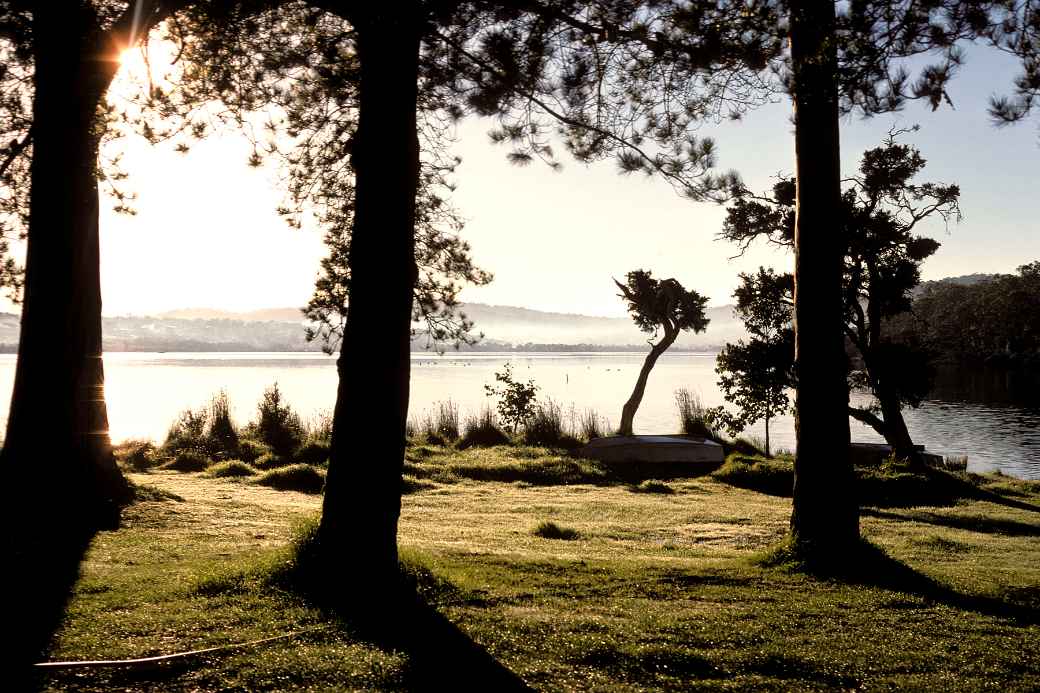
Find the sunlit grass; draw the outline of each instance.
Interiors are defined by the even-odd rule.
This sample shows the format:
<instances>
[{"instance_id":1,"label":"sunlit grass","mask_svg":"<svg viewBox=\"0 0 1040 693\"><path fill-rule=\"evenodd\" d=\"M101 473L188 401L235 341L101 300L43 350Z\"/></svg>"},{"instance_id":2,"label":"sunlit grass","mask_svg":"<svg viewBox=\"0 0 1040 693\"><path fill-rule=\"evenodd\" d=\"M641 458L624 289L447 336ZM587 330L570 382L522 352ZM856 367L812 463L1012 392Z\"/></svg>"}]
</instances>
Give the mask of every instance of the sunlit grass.
<instances>
[{"instance_id":1,"label":"sunlit grass","mask_svg":"<svg viewBox=\"0 0 1040 693\"><path fill-rule=\"evenodd\" d=\"M861 526L881 567L917 576L901 583L866 571L850 583L753 561L778 547L787 530L791 500L731 486L709 477L668 480L672 493L636 492L597 466L537 448L496 448L459 452L429 446L409 449L410 492L403 500L400 533L403 559L448 588L424 592L442 614L535 688L549 690L790 690L850 688L938 690L1031 690L1040 680L1037 615L1040 604L1040 513L988 502L963 500L945 507L866 508ZM315 516L321 498L194 474L159 471L133 477L185 500L153 495L128 509L124 528L98 536L86 560L52 659L135 657L248 640L320 626L299 637L138 678L108 670L54 675L46 682L50 689L385 689L411 686L409 655L357 640L348 627L265 579L286 560L295 525ZM1039 485L999 479L986 482L1004 497L1040 506ZM568 541L548 540L532 531L543 524L573 533ZM919 590L914 581L942 586L945 592Z\"/></svg>"}]
</instances>

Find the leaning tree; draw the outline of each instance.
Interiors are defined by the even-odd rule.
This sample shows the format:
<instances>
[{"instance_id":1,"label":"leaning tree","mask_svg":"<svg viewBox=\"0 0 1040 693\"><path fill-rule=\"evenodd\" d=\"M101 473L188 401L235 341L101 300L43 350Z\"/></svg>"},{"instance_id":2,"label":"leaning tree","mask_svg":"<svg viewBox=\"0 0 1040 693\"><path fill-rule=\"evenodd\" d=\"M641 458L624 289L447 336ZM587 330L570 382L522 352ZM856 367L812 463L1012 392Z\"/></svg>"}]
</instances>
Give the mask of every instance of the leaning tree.
<instances>
[{"instance_id":1,"label":"leaning tree","mask_svg":"<svg viewBox=\"0 0 1040 693\"><path fill-rule=\"evenodd\" d=\"M707 299L695 291L686 289L674 278L660 280L654 279L649 271L635 270L627 274L624 284L615 280L633 320L640 330L652 336L648 341L651 348L640 370L634 390L623 407L618 434L624 436L633 436L633 420L644 395L649 375L659 358L675 341L682 331L703 332L709 323L704 311Z\"/></svg>"}]
</instances>

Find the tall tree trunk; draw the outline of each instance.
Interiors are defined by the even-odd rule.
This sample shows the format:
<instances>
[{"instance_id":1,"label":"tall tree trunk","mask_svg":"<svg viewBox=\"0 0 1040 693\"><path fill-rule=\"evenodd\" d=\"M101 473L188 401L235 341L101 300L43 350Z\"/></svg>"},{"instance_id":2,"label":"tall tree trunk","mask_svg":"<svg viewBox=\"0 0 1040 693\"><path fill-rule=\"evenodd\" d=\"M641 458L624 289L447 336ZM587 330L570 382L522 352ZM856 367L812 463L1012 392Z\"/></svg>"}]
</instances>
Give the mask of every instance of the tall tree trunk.
<instances>
[{"instance_id":1,"label":"tall tree trunk","mask_svg":"<svg viewBox=\"0 0 1040 693\"><path fill-rule=\"evenodd\" d=\"M360 63L359 120L352 157L356 178L355 216L349 259L351 271L350 301L338 365L339 379L328 474L319 533L324 557L342 564L343 576L364 596L390 587L397 572L397 537L409 392L410 341L413 289L417 274L414 256L415 201L419 171L419 149L416 121L420 29L406 11L385 4L383 9L363 9L353 22L357 31Z\"/></svg>"},{"instance_id":2,"label":"tall tree trunk","mask_svg":"<svg viewBox=\"0 0 1040 693\"><path fill-rule=\"evenodd\" d=\"M677 330L674 334L667 331L659 343L653 345L643 364L634 389L629 399L624 403L618 434L624 436L633 436L633 425L634 417L644 396L649 374L659 358L671 345L675 340L678 334Z\"/></svg>"},{"instance_id":3,"label":"tall tree trunk","mask_svg":"<svg viewBox=\"0 0 1040 693\"><path fill-rule=\"evenodd\" d=\"M68 10L32 13L35 59L30 213L20 342L2 463L7 474L18 481L9 486L20 511L29 512L48 523L85 530L118 522L118 505L129 496L129 489L112 456L104 394L99 265L99 204L96 172L98 141L97 110L116 68L99 60L99 37L92 12L80 5Z\"/></svg>"},{"instance_id":4,"label":"tall tree trunk","mask_svg":"<svg viewBox=\"0 0 1040 693\"><path fill-rule=\"evenodd\" d=\"M795 412L797 445L791 526L793 538L805 548L825 554L852 546L859 538L858 511L853 488L854 479L848 451L849 432L847 412L846 360L843 337L842 278L843 252L841 232L837 225L840 191L839 131L836 76L835 11L832 0L793 0L790 5L790 44L793 63L797 192L795 240L795 350L797 385Z\"/></svg>"}]
</instances>

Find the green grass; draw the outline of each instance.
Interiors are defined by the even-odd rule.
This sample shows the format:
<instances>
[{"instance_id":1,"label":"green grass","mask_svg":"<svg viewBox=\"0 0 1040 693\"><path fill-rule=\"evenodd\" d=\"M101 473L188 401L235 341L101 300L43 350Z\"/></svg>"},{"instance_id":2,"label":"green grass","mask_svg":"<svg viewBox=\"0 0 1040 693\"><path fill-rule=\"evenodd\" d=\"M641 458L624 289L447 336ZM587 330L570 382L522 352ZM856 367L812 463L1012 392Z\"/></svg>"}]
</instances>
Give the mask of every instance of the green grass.
<instances>
[{"instance_id":1,"label":"green grass","mask_svg":"<svg viewBox=\"0 0 1040 693\"><path fill-rule=\"evenodd\" d=\"M97 535L83 564L49 659L129 658L213 646L304 630L298 637L251 649L208 656L189 665L136 673L108 669L49 674L41 686L47 690L404 689L428 685L437 676L454 678L441 686L503 689L487 680L475 682L474 649L458 644L471 639L505 668L539 690L1035 690L1040 679L1040 511L1040 485L987 476L971 479L970 488L984 495L935 506L866 508L861 520L865 543L854 550L844 575L813 572L785 542L791 500L733 486L713 477L669 480L671 494L637 493L596 466L570 468L551 451L531 448L452 451L440 448L411 448L409 464L431 474L408 477L425 484L403 498L399 534L408 583L432 606L446 631L420 631L427 646L390 645L361 637L353 625L304 597L291 583L274 580L295 557L290 547L299 526L313 526L321 497L281 492L258 485L159 470L132 477L162 491L127 508L122 529ZM531 532L542 521L578 533L573 541L547 540ZM430 662L429 645L438 644L436 661Z\"/></svg>"}]
</instances>

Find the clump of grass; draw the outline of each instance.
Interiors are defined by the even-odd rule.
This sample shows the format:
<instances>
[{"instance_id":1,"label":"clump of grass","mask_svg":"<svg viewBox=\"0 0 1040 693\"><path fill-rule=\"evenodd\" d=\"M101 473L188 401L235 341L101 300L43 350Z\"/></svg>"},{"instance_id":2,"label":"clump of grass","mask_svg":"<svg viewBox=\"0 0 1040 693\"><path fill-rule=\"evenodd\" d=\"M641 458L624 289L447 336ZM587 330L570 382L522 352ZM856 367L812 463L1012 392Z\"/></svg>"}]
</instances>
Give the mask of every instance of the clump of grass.
<instances>
[{"instance_id":1,"label":"clump of grass","mask_svg":"<svg viewBox=\"0 0 1040 693\"><path fill-rule=\"evenodd\" d=\"M950 539L937 534L924 537L911 539L912 543L918 546L934 550L943 553L958 553L971 550L972 545Z\"/></svg>"},{"instance_id":2,"label":"clump of grass","mask_svg":"<svg viewBox=\"0 0 1040 693\"><path fill-rule=\"evenodd\" d=\"M402 484L401 489L402 495L405 495L428 489L436 488L435 484L412 477L405 474L402 478Z\"/></svg>"},{"instance_id":3,"label":"clump of grass","mask_svg":"<svg viewBox=\"0 0 1040 693\"><path fill-rule=\"evenodd\" d=\"M323 472L311 466L304 464L294 464L266 472L253 482L259 485L266 486L279 490L294 491L313 494L321 493L324 486L325 476Z\"/></svg>"},{"instance_id":4,"label":"clump of grass","mask_svg":"<svg viewBox=\"0 0 1040 693\"><path fill-rule=\"evenodd\" d=\"M604 437L605 433L610 427L608 422L592 409L587 409L579 416L577 427L579 438L587 442L597 438Z\"/></svg>"},{"instance_id":5,"label":"clump of grass","mask_svg":"<svg viewBox=\"0 0 1040 693\"><path fill-rule=\"evenodd\" d=\"M944 456L941 468L952 471L966 471L968 462L968 457L964 455L958 456Z\"/></svg>"},{"instance_id":6,"label":"clump of grass","mask_svg":"<svg viewBox=\"0 0 1040 693\"><path fill-rule=\"evenodd\" d=\"M574 437L567 433L563 421L562 408L550 399L538 404L524 426L523 440L525 444L532 445L571 449L578 447L580 443Z\"/></svg>"},{"instance_id":7,"label":"clump of grass","mask_svg":"<svg viewBox=\"0 0 1040 693\"><path fill-rule=\"evenodd\" d=\"M255 476L258 471L253 467L240 460L228 460L214 465L206 470L206 476L217 478L237 478Z\"/></svg>"},{"instance_id":8,"label":"clump of grass","mask_svg":"<svg viewBox=\"0 0 1040 693\"><path fill-rule=\"evenodd\" d=\"M155 446L150 441L134 440L128 440L114 447L113 452L118 463L124 467L133 471L145 471L159 465L162 461Z\"/></svg>"},{"instance_id":9,"label":"clump of grass","mask_svg":"<svg viewBox=\"0 0 1040 693\"><path fill-rule=\"evenodd\" d=\"M496 415L489 407L485 406L477 416L470 415L465 419L462 438L458 445L459 450L471 447L490 447L498 445L507 445L511 443L509 436L499 427Z\"/></svg>"},{"instance_id":10,"label":"clump of grass","mask_svg":"<svg viewBox=\"0 0 1040 693\"><path fill-rule=\"evenodd\" d=\"M155 501L161 502L168 501L185 502L185 499L177 494L148 484L143 484L131 483L134 502Z\"/></svg>"},{"instance_id":11,"label":"clump of grass","mask_svg":"<svg viewBox=\"0 0 1040 693\"><path fill-rule=\"evenodd\" d=\"M680 431L681 435L706 438L712 440L718 440L719 436L717 431L708 424L707 411L697 394L685 388L681 388L675 391L675 401L680 421Z\"/></svg>"},{"instance_id":12,"label":"clump of grass","mask_svg":"<svg viewBox=\"0 0 1040 693\"><path fill-rule=\"evenodd\" d=\"M332 410L327 409L317 410L310 420L306 428L307 432L307 439L309 442L322 443L329 446L331 443L333 423L333 414Z\"/></svg>"},{"instance_id":13,"label":"clump of grass","mask_svg":"<svg viewBox=\"0 0 1040 693\"><path fill-rule=\"evenodd\" d=\"M647 479L635 486L631 487L632 492L659 494L675 494L674 488L662 481L654 479Z\"/></svg>"},{"instance_id":14,"label":"clump of grass","mask_svg":"<svg viewBox=\"0 0 1040 693\"><path fill-rule=\"evenodd\" d=\"M200 472L205 470L211 465L211 460L202 454L193 450L186 450L178 453L173 459L161 466L162 469L183 472Z\"/></svg>"},{"instance_id":15,"label":"clump of grass","mask_svg":"<svg viewBox=\"0 0 1040 693\"><path fill-rule=\"evenodd\" d=\"M459 415L459 406L450 399L445 401L441 401L436 404L434 415L434 432L443 440L449 442L458 440L460 436Z\"/></svg>"},{"instance_id":16,"label":"clump of grass","mask_svg":"<svg viewBox=\"0 0 1040 693\"><path fill-rule=\"evenodd\" d=\"M793 488L793 462L785 459L770 459L757 455L748 455L740 453L731 453L721 467L711 473L712 477L727 484L775 496L791 496Z\"/></svg>"},{"instance_id":17,"label":"clump of grass","mask_svg":"<svg viewBox=\"0 0 1040 693\"><path fill-rule=\"evenodd\" d=\"M512 448L471 449L448 456L427 457L419 464L406 464L406 472L420 478L425 478L442 483L455 483L462 479L481 481L497 481L507 483L522 481L541 486L576 484L601 484L608 481L608 473L597 461L563 456L545 448L516 447Z\"/></svg>"},{"instance_id":18,"label":"clump of grass","mask_svg":"<svg viewBox=\"0 0 1040 693\"><path fill-rule=\"evenodd\" d=\"M579 534L576 529L563 527L551 521L543 521L531 531L536 536L547 539L564 540L574 540L579 538Z\"/></svg>"}]
</instances>

